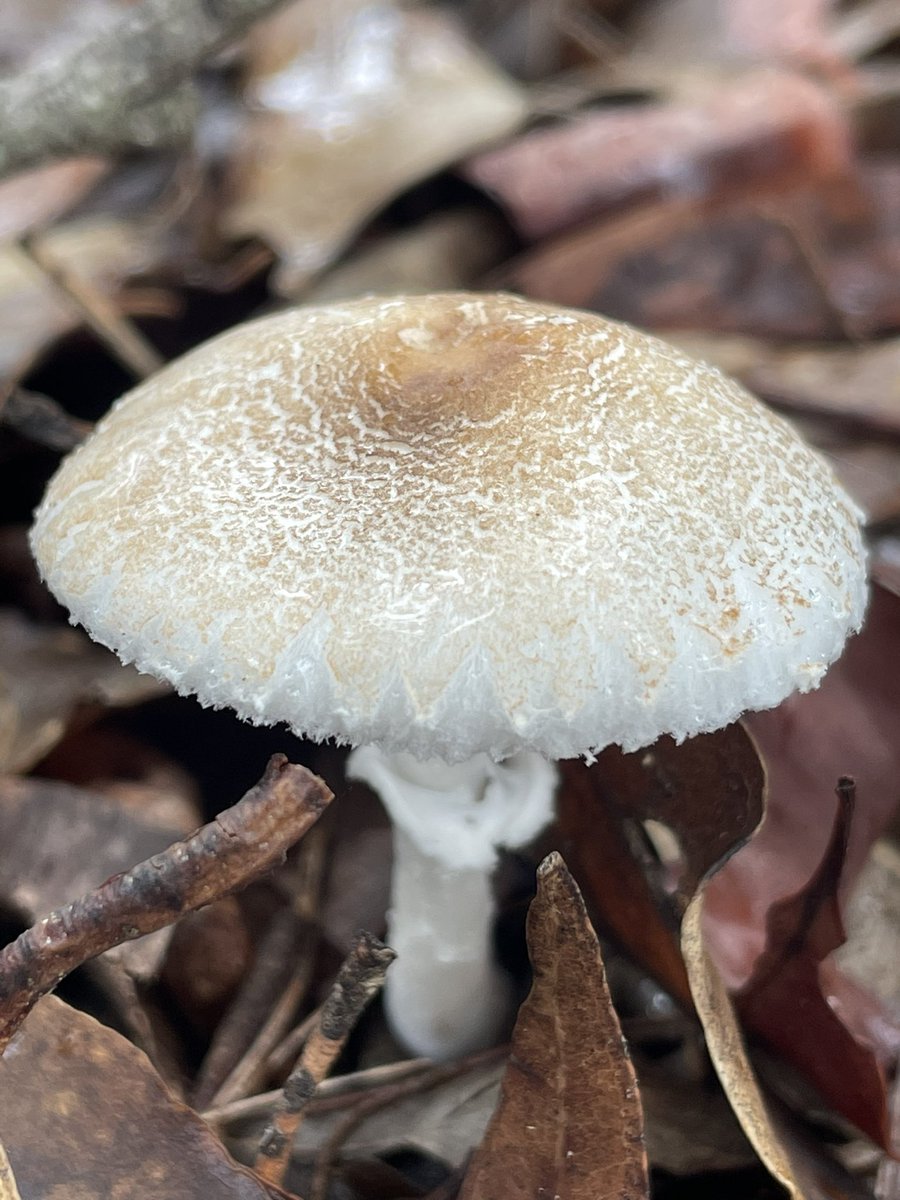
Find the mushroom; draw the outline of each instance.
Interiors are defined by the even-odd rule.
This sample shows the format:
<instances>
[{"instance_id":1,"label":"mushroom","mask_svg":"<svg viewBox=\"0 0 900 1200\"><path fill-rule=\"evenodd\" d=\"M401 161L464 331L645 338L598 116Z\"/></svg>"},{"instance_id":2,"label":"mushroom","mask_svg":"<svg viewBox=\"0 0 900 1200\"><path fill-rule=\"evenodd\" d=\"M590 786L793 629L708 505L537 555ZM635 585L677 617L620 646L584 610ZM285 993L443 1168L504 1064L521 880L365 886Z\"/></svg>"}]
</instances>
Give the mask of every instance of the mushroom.
<instances>
[{"instance_id":1,"label":"mushroom","mask_svg":"<svg viewBox=\"0 0 900 1200\"><path fill-rule=\"evenodd\" d=\"M498 849L533 838L550 817L557 759L593 755L609 743L636 750L667 732L682 740L815 686L864 616L866 573L856 510L825 464L791 428L723 375L649 336L599 316L490 293L374 298L288 311L235 328L183 357L122 398L55 475L35 518L32 547L49 587L97 641L209 706L230 706L252 723L287 723L298 735L352 745L349 772L377 787L394 821L396 857L389 936L399 955L386 998L394 1028L411 1049L442 1058L488 1042L506 1015L502 980L490 957L491 875Z\"/></svg>"}]
</instances>

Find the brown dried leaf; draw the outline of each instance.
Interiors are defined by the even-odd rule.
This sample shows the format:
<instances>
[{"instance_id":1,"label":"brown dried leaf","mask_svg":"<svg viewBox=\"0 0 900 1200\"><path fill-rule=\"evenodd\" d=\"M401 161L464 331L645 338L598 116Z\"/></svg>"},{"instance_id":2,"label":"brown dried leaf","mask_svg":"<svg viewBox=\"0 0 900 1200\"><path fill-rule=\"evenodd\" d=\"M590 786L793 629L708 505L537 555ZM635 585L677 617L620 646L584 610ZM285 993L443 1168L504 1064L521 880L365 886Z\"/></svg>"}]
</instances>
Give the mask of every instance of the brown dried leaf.
<instances>
[{"instance_id":1,"label":"brown dried leaf","mask_svg":"<svg viewBox=\"0 0 900 1200\"><path fill-rule=\"evenodd\" d=\"M142 1053L119 1035L52 997L39 1003L0 1061L0 1133L24 1200L65 1196L67 1200L84 1200L125 1195L134 1200L269 1200L286 1194L261 1182L250 1171L233 1162L206 1124L167 1090Z\"/></svg>"},{"instance_id":2,"label":"brown dried leaf","mask_svg":"<svg viewBox=\"0 0 900 1200\"><path fill-rule=\"evenodd\" d=\"M522 92L470 46L449 13L360 0L306 2L291 5L256 31L257 64L245 92L251 111L233 165L234 203L224 220L231 235L258 235L270 242L282 258L275 284L281 294L294 295L335 258L366 220L399 191L519 126L526 113Z\"/></svg>"},{"instance_id":3,"label":"brown dried leaf","mask_svg":"<svg viewBox=\"0 0 900 1200\"><path fill-rule=\"evenodd\" d=\"M110 652L89 641L84 635L66 627L33 625L15 611L0 611L0 772L20 772L29 770L57 744L79 712L85 716L88 705L97 708L130 706L165 693L165 685L122 664Z\"/></svg>"},{"instance_id":4,"label":"brown dried leaf","mask_svg":"<svg viewBox=\"0 0 900 1200\"><path fill-rule=\"evenodd\" d=\"M560 764L561 782L557 796L557 822L562 852L579 882L595 925L606 935L614 937L630 956L688 1010L692 1007L690 988L678 941L676 913L667 910L638 860L623 830L618 790L604 786L599 768L586 769L582 762L568 761Z\"/></svg>"},{"instance_id":5,"label":"brown dried leaf","mask_svg":"<svg viewBox=\"0 0 900 1200\"><path fill-rule=\"evenodd\" d=\"M140 823L164 829L171 838L189 833L203 822L203 810L197 780L187 770L156 747L108 723L101 723L92 726L77 728L62 740L40 763L37 769L41 777L72 784L101 796L137 818Z\"/></svg>"},{"instance_id":6,"label":"brown dried leaf","mask_svg":"<svg viewBox=\"0 0 900 1200\"><path fill-rule=\"evenodd\" d=\"M0 241L12 239L50 223L83 199L95 184L108 172L110 164L106 159L86 157L69 159L37 168L0 182Z\"/></svg>"},{"instance_id":7,"label":"brown dried leaf","mask_svg":"<svg viewBox=\"0 0 900 1200\"><path fill-rule=\"evenodd\" d=\"M155 822L148 822L99 796L68 785L34 779L0 779L0 902L29 923L140 861L160 852L181 836L179 828L166 829ZM168 931L161 931L108 952L135 977L148 981L156 976L168 939Z\"/></svg>"},{"instance_id":8,"label":"brown dried leaf","mask_svg":"<svg viewBox=\"0 0 900 1200\"><path fill-rule=\"evenodd\" d=\"M776 1178L798 1199L803 1193L790 1160L772 1124L744 1048L732 1005L702 940L699 923L705 883L754 832L762 816L766 777L756 747L740 723L678 744L665 737L646 750L624 755L616 746L603 751L594 767L581 769L593 777L593 811L605 804L623 816L660 822L675 834L680 848L681 870L674 887L682 916L681 947L693 1001L704 1028L707 1045L733 1109L749 1141ZM642 897L630 921L638 933L638 945L672 936L660 902ZM585 840L580 848L581 861L588 862L599 850L589 835L589 819L583 826ZM633 872L614 883L618 892L632 894ZM646 963L667 983L658 960ZM608 912L613 901L608 894L603 912ZM642 923L659 931L649 936ZM567 802L564 791L560 800L564 813ZM606 828L598 825L600 839Z\"/></svg>"},{"instance_id":9,"label":"brown dried leaf","mask_svg":"<svg viewBox=\"0 0 900 1200\"><path fill-rule=\"evenodd\" d=\"M841 658L830 669L818 690L791 697L775 710L754 714L746 718L766 766L769 788L766 820L757 837L726 864L707 889L705 933L719 968L732 991L744 984L765 944L768 911L776 901L796 893L823 859L831 828L829 801L838 778L847 774L857 781L857 801L842 883L843 894L850 890L876 841L896 811L900 795L900 675L895 668L900 645L900 597L874 585L864 630L849 642Z\"/></svg>"},{"instance_id":10,"label":"brown dried leaf","mask_svg":"<svg viewBox=\"0 0 900 1200\"><path fill-rule=\"evenodd\" d=\"M678 937L679 907L668 902L660 879L655 890L623 832L623 820L654 820L670 828L678 840L681 860L680 897L682 909L701 883L728 856L746 842L761 821L764 776L755 745L739 724L677 744L670 738L662 738L648 750L625 755L616 747L607 748L590 769L577 762L562 764L563 780L557 803L561 843L596 918L650 974L659 980L686 1008L693 1004Z\"/></svg>"},{"instance_id":11,"label":"brown dried leaf","mask_svg":"<svg viewBox=\"0 0 900 1200\"><path fill-rule=\"evenodd\" d=\"M688 195L700 207L710 198L778 191L797 183L844 172L850 168L850 142L846 118L832 95L822 86L787 71L759 70L732 80L697 80L687 94L670 102L614 107L578 114L554 127L537 129L466 162L463 175L500 201L522 237L534 242L579 223L639 202Z\"/></svg>"},{"instance_id":12,"label":"brown dried leaf","mask_svg":"<svg viewBox=\"0 0 900 1200\"><path fill-rule=\"evenodd\" d=\"M846 1005L843 1012L824 991L819 964L846 939L837 895L851 826L852 806L850 785L842 785L831 841L816 872L796 894L773 905L768 914L766 948L755 964L752 976L736 996L736 1004L746 1028L760 1034L782 1057L796 1065L835 1111L839 1111L880 1146L889 1149L889 1119L885 1072L873 1049L850 1024ZM900 1039L900 1030L895 1030L895 1048Z\"/></svg>"},{"instance_id":13,"label":"brown dried leaf","mask_svg":"<svg viewBox=\"0 0 900 1200\"><path fill-rule=\"evenodd\" d=\"M534 975L532 990L520 1009L498 1109L466 1175L459 1200L508 1200L545 1195L565 1200L595 1200L606 1195L635 1200L650 1195L636 1077L607 988L600 950L577 887L559 854L553 853L539 866L537 895L528 914L528 940Z\"/></svg>"},{"instance_id":14,"label":"brown dried leaf","mask_svg":"<svg viewBox=\"0 0 900 1200\"><path fill-rule=\"evenodd\" d=\"M860 337L896 328L900 321L900 165L894 161L860 164L856 179L766 196L750 193L742 198L708 196L706 204L679 198L638 205L623 214L550 239L497 274L494 282L542 300L594 309L644 327L744 333L776 338Z\"/></svg>"},{"instance_id":15,"label":"brown dried leaf","mask_svg":"<svg viewBox=\"0 0 900 1200\"><path fill-rule=\"evenodd\" d=\"M655 820L671 829L678 839L683 865L677 888L682 905L686 905L703 882L752 836L762 818L765 777L756 746L741 724L733 724L717 731L693 737L677 745L671 737L663 737L647 749L627 754L613 746L602 752L592 769L599 797L634 818Z\"/></svg>"}]
</instances>

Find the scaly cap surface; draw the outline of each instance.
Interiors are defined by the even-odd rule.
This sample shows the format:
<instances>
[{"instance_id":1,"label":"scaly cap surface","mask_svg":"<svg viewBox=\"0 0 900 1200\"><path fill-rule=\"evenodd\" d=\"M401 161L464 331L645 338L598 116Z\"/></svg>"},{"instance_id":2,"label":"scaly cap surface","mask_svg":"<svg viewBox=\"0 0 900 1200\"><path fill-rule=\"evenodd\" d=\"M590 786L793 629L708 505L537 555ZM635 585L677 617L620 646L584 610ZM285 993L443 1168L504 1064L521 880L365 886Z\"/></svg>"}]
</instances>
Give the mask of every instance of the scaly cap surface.
<instances>
[{"instance_id":1,"label":"scaly cap surface","mask_svg":"<svg viewBox=\"0 0 900 1200\"><path fill-rule=\"evenodd\" d=\"M667 731L680 738L724 725L746 710L773 706L794 690L814 687L864 614L865 572L856 512L828 469L788 426L721 374L628 327L595 316L497 294L444 294L359 301L283 313L241 326L198 348L122 398L88 441L61 465L37 514L32 544L48 585L96 639L183 691L260 723L287 722L300 734L460 761L481 750L498 758L528 746L554 759L586 754L612 742L633 750Z\"/></svg>"}]
</instances>

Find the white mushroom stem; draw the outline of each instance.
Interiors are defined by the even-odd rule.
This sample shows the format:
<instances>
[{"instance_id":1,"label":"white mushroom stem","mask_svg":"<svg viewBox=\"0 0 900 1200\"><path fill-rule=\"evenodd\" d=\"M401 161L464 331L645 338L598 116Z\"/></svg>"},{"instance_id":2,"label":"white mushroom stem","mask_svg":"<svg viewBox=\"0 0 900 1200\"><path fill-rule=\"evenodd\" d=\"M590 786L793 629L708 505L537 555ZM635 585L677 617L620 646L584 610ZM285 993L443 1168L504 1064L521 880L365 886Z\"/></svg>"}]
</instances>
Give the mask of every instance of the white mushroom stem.
<instances>
[{"instance_id":1,"label":"white mushroom stem","mask_svg":"<svg viewBox=\"0 0 900 1200\"><path fill-rule=\"evenodd\" d=\"M526 750L498 764L482 753L459 765L449 765L439 760L421 762L405 754L389 755L371 745L354 750L348 761L348 774L369 784L381 798L394 824L394 863L387 939L399 956L388 974L385 992L386 1013L396 1035L409 1050L441 1061L493 1044L509 1014L510 981L492 957L492 934L495 912L492 877L499 847L514 848L528 843L551 820L557 775L555 767L537 754Z\"/></svg>"}]
</instances>

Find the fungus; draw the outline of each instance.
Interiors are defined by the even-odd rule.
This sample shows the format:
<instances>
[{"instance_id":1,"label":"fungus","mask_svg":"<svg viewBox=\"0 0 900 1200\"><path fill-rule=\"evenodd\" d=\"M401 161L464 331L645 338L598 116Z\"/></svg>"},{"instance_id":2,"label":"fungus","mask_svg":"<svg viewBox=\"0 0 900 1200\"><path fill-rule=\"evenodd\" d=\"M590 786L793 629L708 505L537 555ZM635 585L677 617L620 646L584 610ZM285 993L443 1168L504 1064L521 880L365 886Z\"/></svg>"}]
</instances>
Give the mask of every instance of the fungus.
<instances>
[{"instance_id":1,"label":"fungus","mask_svg":"<svg viewBox=\"0 0 900 1200\"><path fill-rule=\"evenodd\" d=\"M411 1049L441 1058L488 1042L504 1017L503 986L490 958L491 872L499 845L515 846L533 837L550 817L556 759L593 755L610 742L634 750L668 733L682 740L815 686L863 617L866 577L856 511L823 462L789 426L720 373L625 325L505 295L447 294L374 299L285 312L240 326L189 353L122 398L52 480L33 525L33 548L49 587L91 635L130 662L212 706L230 706L252 723L286 723L299 735L352 745L349 771L377 787L396 825L396 866L389 937L400 954L386 993L393 1025Z\"/></svg>"}]
</instances>

